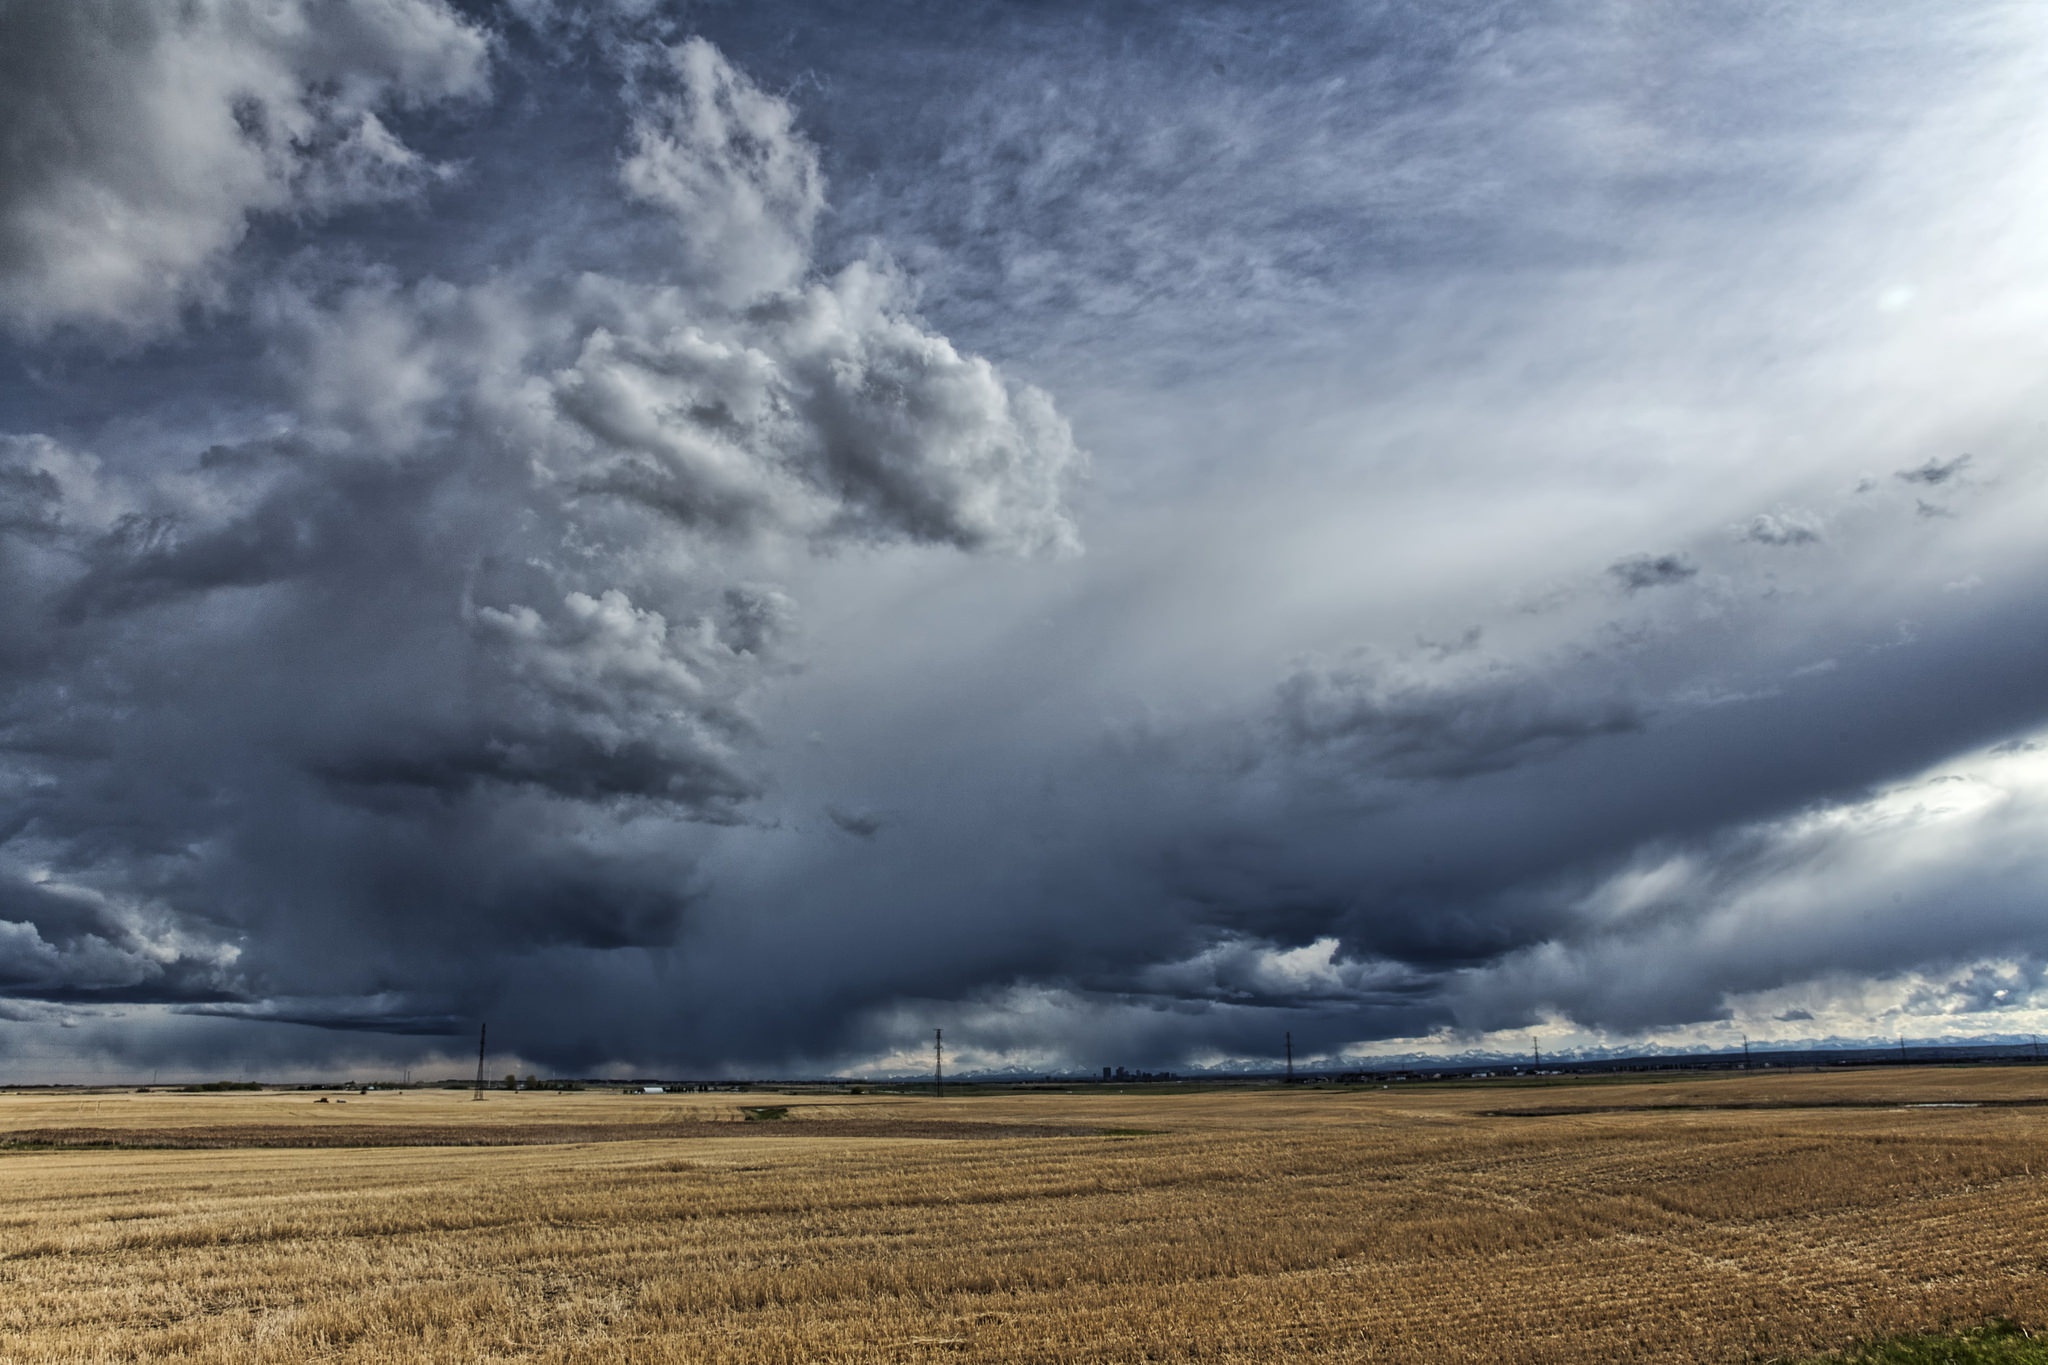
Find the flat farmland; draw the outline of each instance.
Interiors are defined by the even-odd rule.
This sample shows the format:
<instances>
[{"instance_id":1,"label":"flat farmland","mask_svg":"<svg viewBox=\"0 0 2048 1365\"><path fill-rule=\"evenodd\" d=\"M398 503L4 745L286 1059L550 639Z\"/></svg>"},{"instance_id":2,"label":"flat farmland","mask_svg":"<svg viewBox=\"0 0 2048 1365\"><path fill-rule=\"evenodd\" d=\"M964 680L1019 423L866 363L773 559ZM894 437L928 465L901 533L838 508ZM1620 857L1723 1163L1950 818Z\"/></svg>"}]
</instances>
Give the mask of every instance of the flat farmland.
<instances>
[{"instance_id":1,"label":"flat farmland","mask_svg":"<svg viewBox=\"0 0 2048 1365\"><path fill-rule=\"evenodd\" d=\"M697 1095L372 1093L322 1105L307 1094L2 1094L0 1105L0 1361L150 1360L559 1361L1771 1360L1999 1315L2048 1324L2048 1076L2048 1070L1907 1069L1650 1082L972 1095ZM742 1122L741 1106L787 1105L781 1121Z\"/></svg>"}]
</instances>

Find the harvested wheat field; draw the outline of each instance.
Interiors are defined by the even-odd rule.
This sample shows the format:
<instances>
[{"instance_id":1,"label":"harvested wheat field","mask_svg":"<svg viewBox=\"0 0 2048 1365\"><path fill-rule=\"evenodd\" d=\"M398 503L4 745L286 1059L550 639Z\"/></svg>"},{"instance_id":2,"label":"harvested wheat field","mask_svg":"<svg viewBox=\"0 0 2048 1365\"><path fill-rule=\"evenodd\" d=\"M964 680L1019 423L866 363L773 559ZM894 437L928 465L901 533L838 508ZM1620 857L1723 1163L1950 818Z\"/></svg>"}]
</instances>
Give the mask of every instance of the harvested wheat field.
<instances>
[{"instance_id":1,"label":"harvested wheat field","mask_svg":"<svg viewBox=\"0 0 2048 1365\"><path fill-rule=\"evenodd\" d=\"M2048 1073L2017 1068L1727 1077L1690 1081L953 1096L504 1094L376 1093L322 1106L306 1095L0 1095L0 1360L733 1361L1100 1360L1772 1360L1997 1315L2048 1323L2048 1106ZM790 1106L782 1121L741 1123L739 1104Z\"/></svg>"}]
</instances>

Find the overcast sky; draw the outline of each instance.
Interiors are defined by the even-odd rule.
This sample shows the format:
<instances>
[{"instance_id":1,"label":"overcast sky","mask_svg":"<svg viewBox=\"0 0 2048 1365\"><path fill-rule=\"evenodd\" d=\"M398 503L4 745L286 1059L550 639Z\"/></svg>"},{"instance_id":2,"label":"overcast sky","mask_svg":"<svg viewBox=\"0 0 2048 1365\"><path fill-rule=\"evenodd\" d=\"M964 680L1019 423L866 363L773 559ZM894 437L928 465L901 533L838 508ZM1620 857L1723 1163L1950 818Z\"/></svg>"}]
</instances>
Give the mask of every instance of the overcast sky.
<instances>
[{"instance_id":1,"label":"overcast sky","mask_svg":"<svg viewBox=\"0 0 2048 1365\"><path fill-rule=\"evenodd\" d=\"M19 1079L459 1066L483 1019L504 1069L795 1075L921 1067L935 1026L963 1069L1260 1066L1421 1053L2025 1035L2048 1014L2048 9L2029 3L856 3L0 0L0 1075Z\"/></svg>"}]
</instances>

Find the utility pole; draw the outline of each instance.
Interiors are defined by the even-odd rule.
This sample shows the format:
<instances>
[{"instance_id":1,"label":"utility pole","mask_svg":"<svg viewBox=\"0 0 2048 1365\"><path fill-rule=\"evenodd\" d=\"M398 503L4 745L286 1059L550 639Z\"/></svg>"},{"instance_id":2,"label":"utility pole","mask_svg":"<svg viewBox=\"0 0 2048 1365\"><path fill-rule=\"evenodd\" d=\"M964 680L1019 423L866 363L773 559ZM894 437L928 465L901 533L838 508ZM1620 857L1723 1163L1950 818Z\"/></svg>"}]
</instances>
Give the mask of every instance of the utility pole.
<instances>
[{"instance_id":1,"label":"utility pole","mask_svg":"<svg viewBox=\"0 0 2048 1365\"><path fill-rule=\"evenodd\" d=\"M2030 1035L2033 1061L2037 1064L2040 1060L2040 1056L2039 1039L2038 1034Z\"/></svg>"},{"instance_id":2,"label":"utility pole","mask_svg":"<svg viewBox=\"0 0 2048 1365\"><path fill-rule=\"evenodd\" d=\"M1745 1070L1749 1068L1750 1062L1750 1044L1746 1033L1742 1040L1742 1045L1744 1060L1743 1066Z\"/></svg>"},{"instance_id":3,"label":"utility pole","mask_svg":"<svg viewBox=\"0 0 2048 1365\"><path fill-rule=\"evenodd\" d=\"M481 1023L480 1027L478 1060L473 1100L478 1101L483 1100L485 1056L485 1043L487 1036L487 1023Z\"/></svg>"},{"instance_id":4,"label":"utility pole","mask_svg":"<svg viewBox=\"0 0 2048 1365\"><path fill-rule=\"evenodd\" d=\"M1902 1064L1906 1061L1907 1055L1906 1046L1902 1033L1898 1038L1899 1048L1899 1052Z\"/></svg>"},{"instance_id":5,"label":"utility pole","mask_svg":"<svg viewBox=\"0 0 2048 1365\"><path fill-rule=\"evenodd\" d=\"M943 1079L943 1029L935 1029L935 1098L942 1095Z\"/></svg>"},{"instance_id":6,"label":"utility pole","mask_svg":"<svg viewBox=\"0 0 2048 1365\"><path fill-rule=\"evenodd\" d=\"M1294 1077L1292 1056L1291 1031L1285 1033L1286 1079L1290 1084Z\"/></svg>"}]
</instances>

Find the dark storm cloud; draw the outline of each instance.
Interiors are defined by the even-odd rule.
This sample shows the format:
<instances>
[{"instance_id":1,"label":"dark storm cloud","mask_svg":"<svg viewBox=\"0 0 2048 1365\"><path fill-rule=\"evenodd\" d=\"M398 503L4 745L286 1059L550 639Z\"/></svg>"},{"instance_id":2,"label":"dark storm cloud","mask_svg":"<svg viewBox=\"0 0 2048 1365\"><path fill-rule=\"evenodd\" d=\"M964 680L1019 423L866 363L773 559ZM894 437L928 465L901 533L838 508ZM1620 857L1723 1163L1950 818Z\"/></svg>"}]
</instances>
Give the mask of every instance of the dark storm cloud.
<instances>
[{"instance_id":1,"label":"dark storm cloud","mask_svg":"<svg viewBox=\"0 0 2048 1365\"><path fill-rule=\"evenodd\" d=\"M1904 482L1932 487L1944 485L1959 477L1972 461L1972 455L1965 453L1947 460L1931 458L1921 465L1898 471L1895 477Z\"/></svg>"},{"instance_id":2,"label":"dark storm cloud","mask_svg":"<svg viewBox=\"0 0 2048 1365\"><path fill-rule=\"evenodd\" d=\"M1641 729L1645 717L1640 705L1626 698L1564 695L1540 680L1494 672L1447 680L1402 679L1386 670L1334 669L1300 672L1281 685L1278 710L1281 732L1290 744L1336 759L1362 773L1399 778L1456 778L1506 768L1591 738Z\"/></svg>"},{"instance_id":3,"label":"dark storm cloud","mask_svg":"<svg viewBox=\"0 0 2048 1365\"><path fill-rule=\"evenodd\" d=\"M1819 673L1743 699L1700 705L1677 698L1639 730L1460 786L1453 799L1411 800L1386 811L1360 810L1346 832L1328 825L1329 846L1301 848L1288 860L1297 898L1322 881L1328 918L1304 931L1335 934L1361 955L1496 971L1490 964L1522 954L1591 955L1585 979L1548 977L1532 999L1499 984L1460 1003L1463 1022L1489 1028L1510 1025L1547 1006L1587 1024L1629 1029L1712 1015L1727 992L1771 984L1793 970L1924 961L1957 947L1958 926L1911 915L1862 929L1853 945L1791 919L1760 918L1709 967L1668 947L1748 886L1830 858L1788 832L1816 802L1854 805L1891 778L2041 720L2041 698L2027 674L2041 660L2038 611L2014 600L1988 615L1947 623L1918 645L1868 654L1851 669ZM1965 935L1979 951L2025 951L2025 921L1991 905L2028 894L2026 879L1994 890L2007 873L1986 868L1976 894L1985 902ZM1626 932L1597 909L1644 862L1687 866L1658 901L1632 908ZM1596 964L1637 933L1644 944L1620 979Z\"/></svg>"},{"instance_id":4,"label":"dark storm cloud","mask_svg":"<svg viewBox=\"0 0 2048 1365\"><path fill-rule=\"evenodd\" d=\"M2043 656L2032 351L2012 340L2032 296L1974 302L1984 263L2033 279L2033 162L2000 156L2048 40L2020 19L1897 19L1823 6L1813 51L1756 15L1611 20L1533 8L927 6L883 26L863 8L560 6L1 4L10 167L0 198L0 309L13 339L0 440L0 994L15 1000L0 1050L64 1027L68 1054L141 1064L238 1054L282 1063L453 1056L478 1018L510 1053L561 1069L824 1070L890 1060L941 1022L976 1065L1181 1065L1350 1049L1543 1025L1621 1040L1743 1022L1868 1032L1897 1015L1967 1021L2026 1007L2036 972ZM1965 442L2001 482L1968 521L1907 514L1910 492L1976 487ZM1069 412L1102 458L1085 485Z\"/></svg>"},{"instance_id":5,"label":"dark storm cloud","mask_svg":"<svg viewBox=\"0 0 2048 1365\"><path fill-rule=\"evenodd\" d=\"M61 497L61 491L54 477L48 471L12 464L0 467L0 529L13 533L53 532L56 528L54 510Z\"/></svg>"},{"instance_id":6,"label":"dark storm cloud","mask_svg":"<svg viewBox=\"0 0 2048 1365\"><path fill-rule=\"evenodd\" d=\"M168 916L109 901L81 889L14 880L0 882L0 990L19 999L84 1002L98 1000L170 1002L228 998L236 988L225 954L180 954L173 946L180 935Z\"/></svg>"},{"instance_id":7,"label":"dark storm cloud","mask_svg":"<svg viewBox=\"0 0 2048 1365\"><path fill-rule=\"evenodd\" d=\"M469 1032L470 1020L450 1014L407 1014L404 1003L384 997L364 1001L358 1009L326 1001L313 1001L309 1007L298 1007L292 1002L266 1002L256 1005L238 1003L181 1005L176 1012L189 1017L226 1019L254 1023L296 1025L316 1029L428 1038L442 1038Z\"/></svg>"},{"instance_id":8,"label":"dark storm cloud","mask_svg":"<svg viewBox=\"0 0 2048 1365\"><path fill-rule=\"evenodd\" d=\"M703 43L619 51L627 129L614 192L668 222L673 270L652 280L586 273L567 287L513 273L470 287L334 262L262 283L247 324L271 371L271 412L225 418L275 433L207 441L155 436L148 452L11 436L0 481L10 638L0 717L9 864L38 879L4 913L7 990L50 1000L242 1000L219 1017L420 1035L486 998L507 957L571 947L606 953L670 948L702 893L692 833L743 820L764 789L751 694L776 671L797 604L771 581L772 540L1033 550L1073 543L1061 493L1079 458L1051 402L919 326L891 274L861 263L827 273L809 259L822 179L788 112ZM341 203L327 121L386 137L363 100L417 103L482 88L482 35L423 0L371 16L333 7L305 66L278 57L263 107L231 82L187 118L240 120L221 158L253 157L254 188L215 184L193 242L123 242L122 274L95 293L68 276L75 257L21 249L6 260L22 327L149 321L212 288L248 215L307 197L314 210ZM195 6L181 25L146 7L113 5L18 20L43 39L175 78L217 50L271 62L270 31L237 9ZM171 153L145 139L133 157L165 161L141 177L90 138L11 191L14 221L35 224L81 182L167 218ZM471 45L468 75L386 54L383 41ZM12 96L25 127L65 98L59 62ZM302 106L320 115L278 144L263 130Z\"/></svg>"},{"instance_id":9,"label":"dark storm cloud","mask_svg":"<svg viewBox=\"0 0 2048 1365\"><path fill-rule=\"evenodd\" d=\"M1241 748L1245 735L1186 732L1126 743L1046 803L899 822L894 836L937 866L962 866L961 845L978 829L975 914L949 914L950 878L869 883L865 871L832 884L833 913L890 902L920 936L915 959L893 963L898 991L995 1035L1013 1011L1057 1034L1062 1009L1149 1066L1205 1051L1269 1057L1283 1027L1320 1045L1442 1028L1509 1029L1561 1011L1584 1026L1626 1032L1721 1016L1730 992L1766 990L1828 970L1881 973L1905 964L2026 948L2026 868L1984 869L1968 924L1923 913L1924 886L1901 878L1899 910L1868 919L1864 871L1887 847L1940 847L1941 827L1905 832L1859 812L1888 782L2041 719L2039 608L2023 595L1890 648L1874 622L1847 666L1797 675L1787 659L1748 661L1776 680L1737 699L1674 691L1655 704L1615 702L1614 676L1647 693L1658 676L1699 677L1732 638L1717 633L1542 667L1433 694L1454 721L1484 697L1473 730L1431 719L1422 733L1458 741L1443 750L1386 749L1386 704L1364 711L1361 741L1339 728L1328 745ZM1027 993L1002 1006L945 1005L947 982L1012 973L1060 984L1057 1008ZM870 951L825 927L822 903L814 926L843 970L882 973L875 956L903 950L888 938ZM1014 851L986 839L995 820L1035 829ZM1815 811L1842 810L1839 834L1802 832ZM1150 858L1158 881L1106 874ZM1274 720L1288 734L1294 700L1283 691ZM1196 999L1228 1008L1192 1018L1185 1006ZM1148 1054L1139 1039L1175 1037ZM1762 630L1765 615L1730 629Z\"/></svg>"},{"instance_id":10,"label":"dark storm cloud","mask_svg":"<svg viewBox=\"0 0 2048 1365\"><path fill-rule=\"evenodd\" d=\"M845 811L835 806L827 806L827 816L835 826L846 833L861 839L871 839L885 826L885 821L872 813Z\"/></svg>"},{"instance_id":11,"label":"dark storm cloud","mask_svg":"<svg viewBox=\"0 0 2048 1365\"><path fill-rule=\"evenodd\" d=\"M11 922L33 928L42 940L53 947L66 948L85 938L113 941L125 936L125 929L107 907L84 898L64 895L30 883L14 883L0 887L0 916Z\"/></svg>"},{"instance_id":12,"label":"dark storm cloud","mask_svg":"<svg viewBox=\"0 0 2048 1365\"><path fill-rule=\"evenodd\" d=\"M1668 553L1656 555L1643 553L1628 556L1611 564L1606 572L1621 584L1625 591L1632 594L1647 589L1680 584L1696 576L1699 569L1682 555Z\"/></svg>"},{"instance_id":13,"label":"dark storm cloud","mask_svg":"<svg viewBox=\"0 0 2048 1365\"><path fill-rule=\"evenodd\" d=\"M122 511L106 529L76 542L81 571L51 605L57 620L70 624L123 614L220 589L274 584L331 566L349 551L345 539L359 519L388 514L391 502L405 498L412 488L379 487L373 478L332 480L305 476L306 458L281 457L285 472L225 518L201 518L173 508Z\"/></svg>"}]
</instances>

